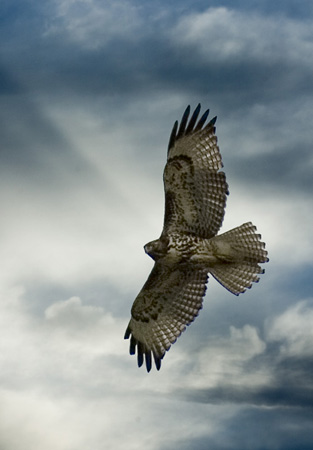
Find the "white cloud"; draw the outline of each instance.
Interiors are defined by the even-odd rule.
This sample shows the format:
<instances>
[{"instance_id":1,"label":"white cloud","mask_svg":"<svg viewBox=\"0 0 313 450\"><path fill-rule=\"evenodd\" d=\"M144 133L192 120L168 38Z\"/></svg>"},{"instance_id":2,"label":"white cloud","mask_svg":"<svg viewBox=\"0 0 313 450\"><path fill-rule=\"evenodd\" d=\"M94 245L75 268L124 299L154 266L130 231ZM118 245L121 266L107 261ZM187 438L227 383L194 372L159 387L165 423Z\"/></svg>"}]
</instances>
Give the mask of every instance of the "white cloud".
<instances>
[{"instance_id":1,"label":"white cloud","mask_svg":"<svg viewBox=\"0 0 313 450\"><path fill-rule=\"evenodd\" d=\"M99 392L84 398L78 385L75 399L68 395L48 395L41 390L22 392L0 391L1 406L0 419L0 445L7 450L23 450L28 447L34 450L56 450L83 450L96 448L142 450L146 449L155 450L162 448L177 448L177 441L214 435L223 422L235 415L239 408L231 405L224 406L216 405L211 409L204 405L189 403L160 396L152 398L144 392L134 395L129 385L130 393L124 392L121 384L119 395L112 396L109 392L103 393Z\"/></svg>"},{"instance_id":2,"label":"white cloud","mask_svg":"<svg viewBox=\"0 0 313 450\"><path fill-rule=\"evenodd\" d=\"M103 369L108 363L108 358L118 358L122 355L127 355L127 346L123 339L123 333L126 325L124 321L116 318L102 308L89 305L84 305L78 297L73 297L67 300L54 303L47 308L44 316L30 314L26 307L23 288L2 288L0 305L1 311L1 329L4 337L1 342L0 364L1 368L2 386L23 388L28 386L32 388L41 386L47 389L54 389L55 385L65 385L71 380L75 380L83 385L88 384L89 370L99 367ZM98 373L93 379L94 384L101 383L102 374ZM116 370L122 363L122 361L109 371Z\"/></svg>"},{"instance_id":3,"label":"white cloud","mask_svg":"<svg viewBox=\"0 0 313 450\"><path fill-rule=\"evenodd\" d=\"M8 288L2 291L0 306L0 324L2 332L0 360L1 374L0 402L2 406L0 414L0 446L9 450L21 450L27 447L36 450L57 448L61 450L95 448L105 441L106 448L122 448L137 449L145 448L154 449L161 448L163 443L176 441L178 434L182 438L190 438L191 430L199 435L213 434L219 422L234 415L234 408L218 406L211 411L207 411L205 424L201 419L204 407L190 408L190 403L170 398L163 386L172 385L172 378L167 370L148 374L136 367L135 359L127 355L127 344L122 338L120 321L105 312L102 308L85 305L77 296L54 303L47 308L44 315L35 317L26 310L23 300L23 288ZM245 329L242 334L248 334L253 342L255 336ZM241 341L242 337L234 330L234 339ZM125 365L126 358L129 363L126 372ZM160 428L167 432L160 434Z\"/></svg>"},{"instance_id":4,"label":"white cloud","mask_svg":"<svg viewBox=\"0 0 313 450\"><path fill-rule=\"evenodd\" d=\"M243 328L239 329L231 325L229 337L213 336L208 340L207 345L196 354L197 358L193 369L183 382L187 386L195 388L213 388L221 386L253 387L257 387L267 384L270 378L270 373L259 368L247 371L244 365L255 357L264 353L266 349L266 343L260 338L256 328L246 324Z\"/></svg>"},{"instance_id":5,"label":"white cloud","mask_svg":"<svg viewBox=\"0 0 313 450\"><path fill-rule=\"evenodd\" d=\"M313 51L312 36L312 28L310 22L298 21L280 17L278 14L271 17L259 15L255 12L243 12L221 7L209 9L202 13L192 13L183 17L174 29L173 34L174 41L181 45L192 45L195 52L200 54L212 61L230 61L236 59L249 59L275 63L281 60L288 60L294 63L300 62L311 67L311 55Z\"/></svg>"},{"instance_id":6,"label":"white cloud","mask_svg":"<svg viewBox=\"0 0 313 450\"><path fill-rule=\"evenodd\" d=\"M90 305L83 305L82 300L78 297L72 297L67 300L55 302L47 308L44 313L47 324L49 328L49 333L53 332L56 336L61 333L60 339L63 339L66 333L68 339L73 337L77 342L81 350L85 346L87 351L93 354L97 353L102 354L113 354L124 353L125 348L121 344L121 340L120 329L115 318L109 312L105 312L103 308ZM106 338L110 336L109 340Z\"/></svg>"},{"instance_id":7,"label":"white cloud","mask_svg":"<svg viewBox=\"0 0 313 450\"><path fill-rule=\"evenodd\" d=\"M313 301L311 299L301 301L287 309L286 311L274 318L268 321L267 328L267 339L271 342L276 342L280 343L280 349L282 357L291 356L300 357L313 356L312 344L313 338Z\"/></svg>"}]
</instances>

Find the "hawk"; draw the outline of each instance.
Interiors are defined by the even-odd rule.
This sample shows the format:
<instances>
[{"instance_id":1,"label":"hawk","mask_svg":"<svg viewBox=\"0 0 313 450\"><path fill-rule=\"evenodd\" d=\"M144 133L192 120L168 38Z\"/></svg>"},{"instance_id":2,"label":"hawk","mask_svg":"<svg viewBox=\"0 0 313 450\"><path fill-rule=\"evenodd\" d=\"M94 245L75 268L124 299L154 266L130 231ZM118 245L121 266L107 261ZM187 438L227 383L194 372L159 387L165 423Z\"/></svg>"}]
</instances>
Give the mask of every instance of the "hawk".
<instances>
[{"instance_id":1,"label":"hawk","mask_svg":"<svg viewBox=\"0 0 313 450\"><path fill-rule=\"evenodd\" d=\"M235 295L242 293L255 282L259 281L259 274L265 273L259 264L268 261L265 245L253 224L249 222L217 236L223 221L227 197L229 193L220 153L215 132L216 117L207 122L209 109L198 119L201 107L199 103L188 122L190 114L190 105L185 111L179 126L176 120L170 136L166 164L163 175L165 194L165 209L163 230L159 239L147 243L144 247L145 252L155 261L154 266L146 282L133 304L131 311L131 318L124 337L130 340L130 355L137 353L138 366L142 367L144 359L148 373L152 366L152 354L157 370L161 368L161 361L167 351L190 323L194 321L202 306L208 280L208 274L212 275L219 283Z\"/></svg>"}]
</instances>

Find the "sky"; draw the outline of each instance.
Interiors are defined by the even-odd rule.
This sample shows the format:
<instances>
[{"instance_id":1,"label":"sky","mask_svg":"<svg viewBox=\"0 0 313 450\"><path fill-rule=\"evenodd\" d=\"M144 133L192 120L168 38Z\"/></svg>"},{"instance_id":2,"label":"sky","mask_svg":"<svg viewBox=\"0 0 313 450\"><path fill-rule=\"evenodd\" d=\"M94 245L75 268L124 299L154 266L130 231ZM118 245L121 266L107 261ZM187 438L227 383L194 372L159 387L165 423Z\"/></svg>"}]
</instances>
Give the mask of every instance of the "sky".
<instances>
[{"instance_id":1,"label":"sky","mask_svg":"<svg viewBox=\"0 0 313 450\"><path fill-rule=\"evenodd\" d=\"M0 448L6 450L100 450L104 449L199 450L310 450L313 442L313 286L312 267L313 176L312 128L313 94L313 3L309 0L260 1L144 0L3 0L0 7L0 209ZM217 134L230 191L222 232L252 220L266 243L270 260L259 283L237 298L210 277L202 312L165 356L160 371L139 369L123 336L130 317L130 307L152 268L152 260L144 253L143 244L159 237L163 221L164 198L162 176L170 130L189 103L193 109L199 102L217 116Z\"/></svg>"}]
</instances>

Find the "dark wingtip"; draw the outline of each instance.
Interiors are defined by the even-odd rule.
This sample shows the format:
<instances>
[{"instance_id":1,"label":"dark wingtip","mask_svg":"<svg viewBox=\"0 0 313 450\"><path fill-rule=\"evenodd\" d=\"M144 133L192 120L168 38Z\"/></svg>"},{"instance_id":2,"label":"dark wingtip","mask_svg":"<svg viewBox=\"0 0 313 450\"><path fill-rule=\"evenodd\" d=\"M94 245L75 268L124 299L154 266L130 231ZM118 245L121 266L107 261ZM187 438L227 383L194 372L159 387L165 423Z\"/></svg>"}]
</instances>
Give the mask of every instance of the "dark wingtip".
<instances>
[{"instance_id":1,"label":"dark wingtip","mask_svg":"<svg viewBox=\"0 0 313 450\"><path fill-rule=\"evenodd\" d=\"M150 351L146 351L145 355L146 363L146 368L148 373L150 372L152 365L151 357L151 353Z\"/></svg>"},{"instance_id":2,"label":"dark wingtip","mask_svg":"<svg viewBox=\"0 0 313 450\"><path fill-rule=\"evenodd\" d=\"M138 352L137 357L137 361L139 369L143 364L143 359L144 361L143 354Z\"/></svg>"},{"instance_id":3,"label":"dark wingtip","mask_svg":"<svg viewBox=\"0 0 313 450\"><path fill-rule=\"evenodd\" d=\"M137 348L137 361L138 367L141 367L145 361L146 368L148 373L152 370L152 352L155 364L157 370L160 370L161 364L161 360L164 355L160 357L156 355L154 351L152 351L146 347L146 345L136 339L133 335L130 326L128 326L124 335L124 339L130 338L130 344L129 351L130 355L136 355L136 346Z\"/></svg>"},{"instance_id":4,"label":"dark wingtip","mask_svg":"<svg viewBox=\"0 0 313 450\"><path fill-rule=\"evenodd\" d=\"M128 326L126 330L124 335L124 339L129 339L131 332L131 330L129 326Z\"/></svg>"},{"instance_id":5,"label":"dark wingtip","mask_svg":"<svg viewBox=\"0 0 313 450\"><path fill-rule=\"evenodd\" d=\"M130 344L130 351L129 349L130 355L134 355L136 351L137 340L135 339L133 335L131 335Z\"/></svg>"},{"instance_id":6,"label":"dark wingtip","mask_svg":"<svg viewBox=\"0 0 313 450\"><path fill-rule=\"evenodd\" d=\"M198 122L197 127L196 125L195 131L200 131L205 123L209 114L210 109L207 109L202 116Z\"/></svg>"},{"instance_id":7,"label":"dark wingtip","mask_svg":"<svg viewBox=\"0 0 313 450\"><path fill-rule=\"evenodd\" d=\"M138 340L137 347L137 357L138 367L141 367L143 363L144 359L144 345L139 341Z\"/></svg>"},{"instance_id":8,"label":"dark wingtip","mask_svg":"<svg viewBox=\"0 0 313 450\"><path fill-rule=\"evenodd\" d=\"M161 358L157 356L154 354L153 353L155 365L157 370L159 371L161 367Z\"/></svg>"},{"instance_id":9,"label":"dark wingtip","mask_svg":"<svg viewBox=\"0 0 313 450\"><path fill-rule=\"evenodd\" d=\"M184 135L185 133L186 126L190 112L190 105L188 105L182 117L179 129L177 135L177 139Z\"/></svg>"},{"instance_id":10,"label":"dark wingtip","mask_svg":"<svg viewBox=\"0 0 313 450\"><path fill-rule=\"evenodd\" d=\"M173 147L176 141L183 136L199 131L203 128L209 114L209 109L207 109L201 117L197 124L196 124L201 108L201 104L199 103L193 113L188 124L188 120L190 113L190 105L188 105L182 117L180 124L178 129L178 121L176 121L173 127L170 137L168 147L168 151ZM217 119L216 115L206 126L214 126Z\"/></svg>"},{"instance_id":11,"label":"dark wingtip","mask_svg":"<svg viewBox=\"0 0 313 450\"><path fill-rule=\"evenodd\" d=\"M210 125L214 126L217 120L217 116L213 117L209 122L208 125Z\"/></svg>"},{"instance_id":12,"label":"dark wingtip","mask_svg":"<svg viewBox=\"0 0 313 450\"><path fill-rule=\"evenodd\" d=\"M193 130L198 117L201 109L201 104L199 103L194 112L190 120L186 130L186 135L191 133Z\"/></svg>"},{"instance_id":13,"label":"dark wingtip","mask_svg":"<svg viewBox=\"0 0 313 450\"><path fill-rule=\"evenodd\" d=\"M168 147L168 151L173 147L177 137L176 135L178 126L178 121L175 121L170 137Z\"/></svg>"}]
</instances>

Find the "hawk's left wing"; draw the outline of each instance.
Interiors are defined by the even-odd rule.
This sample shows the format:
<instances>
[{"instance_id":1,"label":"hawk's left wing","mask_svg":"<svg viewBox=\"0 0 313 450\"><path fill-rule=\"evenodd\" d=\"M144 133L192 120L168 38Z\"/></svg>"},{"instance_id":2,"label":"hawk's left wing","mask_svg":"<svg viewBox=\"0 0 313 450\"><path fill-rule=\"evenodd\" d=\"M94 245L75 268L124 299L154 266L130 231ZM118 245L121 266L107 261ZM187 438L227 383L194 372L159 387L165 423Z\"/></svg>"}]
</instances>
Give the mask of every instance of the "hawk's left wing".
<instances>
[{"instance_id":1,"label":"hawk's left wing","mask_svg":"<svg viewBox=\"0 0 313 450\"><path fill-rule=\"evenodd\" d=\"M132 316L125 334L125 339L130 338L130 354L135 354L137 346L138 367L140 367L145 359L147 371L150 372L152 363L151 352L158 370L165 353L190 323L194 320L202 306L202 302L206 291L207 271L190 268L188 264L182 264L170 267L159 261L155 263L147 281L134 302L131 312Z\"/></svg>"},{"instance_id":2,"label":"hawk's left wing","mask_svg":"<svg viewBox=\"0 0 313 450\"><path fill-rule=\"evenodd\" d=\"M223 166L215 132L215 117L205 125L209 111L208 109L198 121L200 103L188 121L191 107L187 108L178 127L178 122L175 122L169 142L167 162L164 171L165 205L164 227L163 234L170 234L174 232L183 233L190 233L205 238L210 238L216 235L222 224L228 191L228 187L225 175L221 170Z\"/></svg>"}]
</instances>

